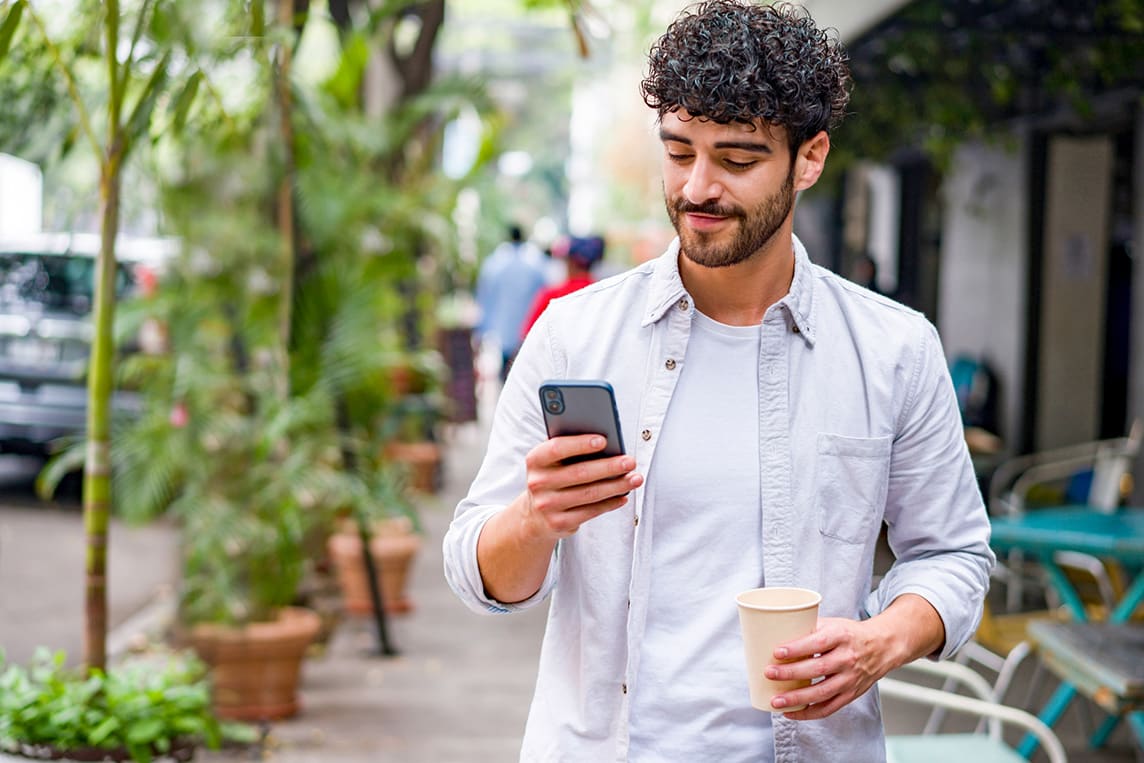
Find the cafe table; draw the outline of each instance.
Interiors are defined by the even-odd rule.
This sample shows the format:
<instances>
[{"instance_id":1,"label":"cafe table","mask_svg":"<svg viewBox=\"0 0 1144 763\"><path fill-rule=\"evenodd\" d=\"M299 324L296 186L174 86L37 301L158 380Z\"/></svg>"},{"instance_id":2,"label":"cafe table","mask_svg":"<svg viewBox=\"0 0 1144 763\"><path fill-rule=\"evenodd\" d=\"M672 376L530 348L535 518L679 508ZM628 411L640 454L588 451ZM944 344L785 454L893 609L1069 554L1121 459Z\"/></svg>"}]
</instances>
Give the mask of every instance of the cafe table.
<instances>
[{"instance_id":1,"label":"cafe table","mask_svg":"<svg viewBox=\"0 0 1144 763\"><path fill-rule=\"evenodd\" d=\"M1117 562L1134 576L1107 619L1110 624L1127 622L1144 599L1144 507L1124 507L1112 512L1103 512L1082 504L1034 509L1022 514L993 518L991 544L996 551L1018 550L1036 558L1045 570L1050 582L1077 623L1090 620L1083 601L1068 577L1053 558L1057 551L1078 551ZM1057 722L1079 689L1075 683L1062 676L1063 682L1038 717L1051 727ZM1116 713L1092 737L1092 744L1098 746L1104 743L1122 716ZM1131 724L1139 742L1144 729L1144 713L1131 712ZM1028 758L1036 748L1036 738L1026 737L1019 751Z\"/></svg>"}]
</instances>

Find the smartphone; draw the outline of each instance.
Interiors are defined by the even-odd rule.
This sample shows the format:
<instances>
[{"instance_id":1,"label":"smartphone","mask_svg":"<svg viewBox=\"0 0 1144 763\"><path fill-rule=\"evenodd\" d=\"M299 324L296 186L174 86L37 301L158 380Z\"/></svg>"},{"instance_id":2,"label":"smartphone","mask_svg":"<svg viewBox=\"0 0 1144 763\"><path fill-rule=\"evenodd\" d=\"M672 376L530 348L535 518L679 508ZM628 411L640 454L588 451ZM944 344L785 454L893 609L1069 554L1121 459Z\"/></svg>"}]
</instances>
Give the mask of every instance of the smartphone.
<instances>
[{"instance_id":1,"label":"smartphone","mask_svg":"<svg viewBox=\"0 0 1144 763\"><path fill-rule=\"evenodd\" d=\"M605 437L607 446L601 451L565 459L566 464L584 460L609 457L623 454L624 450L619 417L613 388L608 382L600 380L550 380L542 383L539 390L541 406L549 438L560 436L587 434L598 434Z\"/></svg>"}]
</instances>

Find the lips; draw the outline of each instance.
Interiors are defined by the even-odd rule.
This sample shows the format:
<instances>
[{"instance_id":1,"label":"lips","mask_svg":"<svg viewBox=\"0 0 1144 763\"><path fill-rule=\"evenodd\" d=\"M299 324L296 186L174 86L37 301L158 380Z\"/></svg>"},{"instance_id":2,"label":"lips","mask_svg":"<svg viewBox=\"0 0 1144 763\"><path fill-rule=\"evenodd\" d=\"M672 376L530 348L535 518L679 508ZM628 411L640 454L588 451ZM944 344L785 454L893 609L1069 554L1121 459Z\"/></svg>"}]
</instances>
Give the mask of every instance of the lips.
<instances>
[{"instance_id":1,"label":"lips","mask_svg":"<svg viewBox=\"0 0 1144 763\"><path fill-rule=\"evenodd\" d=\"M712 231L718 229L724 223L732 218L724 216L718 216L691 212L685 214L689 226L695 230L700 231Z\"/></svg>"}]
</instances>

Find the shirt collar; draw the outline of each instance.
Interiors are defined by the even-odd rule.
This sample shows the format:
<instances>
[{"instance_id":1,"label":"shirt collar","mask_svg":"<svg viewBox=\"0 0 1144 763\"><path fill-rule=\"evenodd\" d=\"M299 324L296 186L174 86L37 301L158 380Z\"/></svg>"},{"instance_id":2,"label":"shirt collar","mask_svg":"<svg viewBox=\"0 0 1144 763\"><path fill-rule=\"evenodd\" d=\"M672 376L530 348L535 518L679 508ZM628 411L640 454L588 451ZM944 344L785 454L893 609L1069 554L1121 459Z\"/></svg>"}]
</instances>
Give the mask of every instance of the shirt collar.
<instances>
[{"instance_id":1,"label":"shirt collar","mask_svg":"<svg viewBox=\"0 0 1144 763\"><path fill-rule=\"evenodd\" d=\"M647 326L661 319L670 307L689 297L679 274L679 239L675 238L664 252L653 264L651 284L641 325ZM795 258L795 272L789 292L777 303L786 307L792 322L792 328L812 347L815 341L812 313L814 279L810 259L800 240L792 235Z\"/></svg>"},{"instance_id":2,"label":"shirt collar","mask_svg":"<svg viewBox=\"0 0 1144 763\"><path fill-rule=\"evenodd\" d=\"M786 306L792 322L792 328L812 347L815 343L815 326L812 316L815 277L813 271L813 267L805 248L797 236L792 235L795 258L795 272L789 292L779 303Z\"/></svg>"},{"instance_id":3,"label":"shirt collar","mask_svg":"<svg viewBox=\"0 0 1144 763\"><path fill-rule=\"evenodd\" d=\"M680 244L677 236L668 246L665 252L653 263L651 283L644 316L641 325L645 327L661 319L669 308L688 295L680 278L678 259Z\"/></svg>"}]
</instances>

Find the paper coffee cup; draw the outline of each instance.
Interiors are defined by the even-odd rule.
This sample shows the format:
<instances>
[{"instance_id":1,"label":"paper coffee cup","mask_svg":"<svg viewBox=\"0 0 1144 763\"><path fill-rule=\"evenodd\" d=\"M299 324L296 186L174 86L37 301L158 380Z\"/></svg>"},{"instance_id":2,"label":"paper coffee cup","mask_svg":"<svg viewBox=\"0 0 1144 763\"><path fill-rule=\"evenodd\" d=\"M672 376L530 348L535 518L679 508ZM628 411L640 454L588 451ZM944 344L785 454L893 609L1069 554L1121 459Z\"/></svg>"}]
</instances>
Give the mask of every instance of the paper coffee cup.
<instances>
[{"instance_id":1,"label":"paper coffee cup","mask_svg":"<svg viewBox=\"0 0 1144 763\"><path fill-rule=\"evenodd\" d=\"M792 712L803 709L805 705L776 709L771 706L771 700L778 694L810 685L810 680L775 681L767 678L764 671L767 666L776 663L773 653L777 646L812 633L816 625L821 594L807 589L788 587L763 587L742 592L736 597L744 645L751 703L757 709L772 712Z\"/></svg>"}]
</instances>

